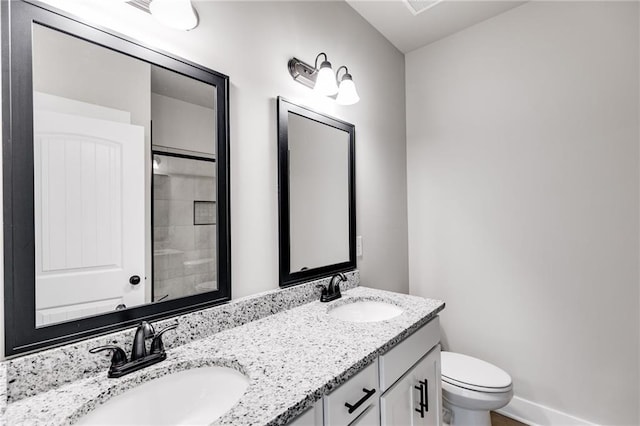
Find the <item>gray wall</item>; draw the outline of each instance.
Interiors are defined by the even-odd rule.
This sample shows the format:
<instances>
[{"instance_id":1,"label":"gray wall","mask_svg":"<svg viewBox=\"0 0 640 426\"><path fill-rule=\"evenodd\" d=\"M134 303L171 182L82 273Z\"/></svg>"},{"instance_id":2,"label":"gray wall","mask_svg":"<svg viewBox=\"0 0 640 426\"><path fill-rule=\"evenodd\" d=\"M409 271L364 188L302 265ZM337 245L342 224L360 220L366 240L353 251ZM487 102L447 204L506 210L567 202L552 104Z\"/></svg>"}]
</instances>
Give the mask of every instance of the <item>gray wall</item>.
<instances>
[{"instance_id":1,"label":"gray wall","mask_svg":"<svg viewBox=\"0 0 640 426\"><path fill-rule=\"evenodd\" d=\"M513 375L517 406L539 410L528 401L600 424L638 424L639 250L639 93L638 2L531 2L406 55L410 281L411 294L445 299L448 308L442 313L442 325L448 347L495 363Z\"/></svg>"},{"instance_id":2,"label":"gray wall","mask_svg":"<svg viewBox=\"0 0 640 426\"><path fill-rule=\"evenodd\" d=\"M358 260L363 285L403 292L408 292L404 70L404 56L346 4L341 2L194 2L200 17L200 26L189 32L175 31L162 26L133 9L119 2L88 3L80 0L50 0L56 6L157 48L165 50L230 76L231 158L231 215L233 296L238 297L278 287L278 245L276 96L280 95L356 125L356 169L358 234L364 238L364 256ZM320 51L326 51L335 68L343 64L349 67L362 99L358 105L343 107L326 98L316 98L311 90L293 81L287 72L287 62L293 55L311 63Z\"/></svg>"},{"instance_id":3,"label":"gray wall","mask_svg":"<svg viewBox=\"0 0 640 426\"><path fill-rule=\"evenodd\" d=\"M131 113L131 123L145 127L145 142L149 144L149 128L151 105L151 77L149 64L144 62L54 30L36 24L33 31L34 43L33 50L34 90L62 97L129 112Z\"/></svg>"},{"instance_id":4,"label":"gray wall","mask_svg":"<svg viewBox=\"0 0 640 426\"><path fill-rule=\"evenodd\" d=\"M216 133L215 124L215 110L152 92L150 96L151 100L151 117L154 126L153 139L154 150L157 147L171 148L192 151L196 151L195 155L210 154L212 157L215 153L215 146L214 142Z\"/></svg>"}]
</instances>

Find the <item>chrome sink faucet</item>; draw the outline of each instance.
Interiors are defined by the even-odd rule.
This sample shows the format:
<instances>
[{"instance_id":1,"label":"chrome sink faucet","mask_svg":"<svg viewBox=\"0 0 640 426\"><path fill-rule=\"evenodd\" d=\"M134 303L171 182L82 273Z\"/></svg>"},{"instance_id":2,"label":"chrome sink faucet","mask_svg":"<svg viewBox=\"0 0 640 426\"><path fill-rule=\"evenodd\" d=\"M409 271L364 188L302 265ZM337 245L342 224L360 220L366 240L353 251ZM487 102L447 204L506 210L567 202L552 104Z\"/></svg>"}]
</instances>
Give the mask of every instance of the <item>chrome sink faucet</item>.
<instances>
[{"instance_id":1,"label":"chrome sink faucet","mask_svg":"<svg viewBox=\"0 0 640 426\"><path fill-rule=\"evenodd\" d=\"M147 356L146 344L146 340L154 337L155 331L153 327L149 322L143 321L138 326L135 333L133 343L131 357L131 361L143 358Z\"/></svg>"},{"instance_id":2,"label":"chrome sink faucet","mask_svg":"<svg viewBox=\"0 0 640 426\"><path fill-rule=\"evenodd\" d=\"M127 360L126 352L120 347L113 345L107 345L94 348L88 352L96 353L108 350L113 351L110 367L108 373L108 377L113 378L117 378L162 361L166 358L166 354L162 340L162 334L177 327L178 323L171 324L160 331L156 333L153 326L146 321L142 321L136 328L131 354L130 360ZM152 339L149 351L147 351L146 341Z\"/></svg>"},{"instance_id":3,"label":"chrome sink faucet","mask_svg":"<svg viewBox=\"0 0 640 426\"><path fill-rule=\"evenodd\" d=\"M341 298L340 282L347 282L347 279L344 273L338 273L332 277L327 287L321 286L322 288L320 302L327 302L335 300Z\"/></svg>"}]
</instances>

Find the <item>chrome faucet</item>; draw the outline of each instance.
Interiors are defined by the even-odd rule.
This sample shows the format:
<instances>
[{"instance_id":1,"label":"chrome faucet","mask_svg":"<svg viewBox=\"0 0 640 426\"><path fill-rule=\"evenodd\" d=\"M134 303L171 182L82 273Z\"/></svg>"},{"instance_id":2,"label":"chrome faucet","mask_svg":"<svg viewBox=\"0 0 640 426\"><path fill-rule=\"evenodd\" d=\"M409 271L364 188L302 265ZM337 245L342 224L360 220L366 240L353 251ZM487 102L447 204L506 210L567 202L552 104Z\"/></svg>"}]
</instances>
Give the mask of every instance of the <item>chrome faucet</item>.
<instances>
[{"instance_id":1,"label":"chrome faucet","mask_svg":"<svg viewBox=\"0 0 640 426\"><path fill-rule=\"evenodd\" d=\"M335 300L341 298L340 282L342 281L347 282L347 279L344 273L338 273L332 277L327 288L322 287L320 302L327 302Z\"/></svg>"},{"instance_id":2,"label":"chrome faucet","mask_svg":"<svg viewBox=\"0 0 640 426\"><path fill-rule=\"evenodd\" d=\"M138 326L135 333L133 343L131 357L131 361L134 361L143 358L147 356L146 344L146 340L154 337L155 331L153 327L149 322L143 321Z\"/></svg>"},{"instance_id":3,"label":"chrome faucet","mask_svg":"<svg viewBox=\"0 0 640 426\"><path fill-rule=\"evenodd\" d=\"M108 350L113 352L111 360L111 364L108 373L108 377L113 378L117 378L162 361L166 358L166 354L162 340L162 334L177 327L178 323L172 324L164 328L159 332L155 332L154 328L150 323L143 321L137 326L134 337L130 360L128 360L125 351L120 347L113 345L109 345L93 348L88 352L96 353ZM147 351L146 340L152 339L149 352Z\"/></svg>"}]
</instances>

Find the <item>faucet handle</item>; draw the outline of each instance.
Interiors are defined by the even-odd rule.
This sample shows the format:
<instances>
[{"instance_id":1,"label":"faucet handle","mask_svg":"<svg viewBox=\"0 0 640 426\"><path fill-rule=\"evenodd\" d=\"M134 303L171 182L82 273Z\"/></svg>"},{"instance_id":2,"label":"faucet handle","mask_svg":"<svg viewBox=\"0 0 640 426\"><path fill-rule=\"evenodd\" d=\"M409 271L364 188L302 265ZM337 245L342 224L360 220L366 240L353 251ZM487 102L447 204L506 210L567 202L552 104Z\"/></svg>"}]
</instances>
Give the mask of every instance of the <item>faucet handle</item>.
<instances>
[{"instance_id":1,"label":"faucet handle","mask_svg":"<svg viewBox=\"0 0 640 426\"><path fill-rule=\"evenodd\" d=\"M153 354L160 353L164 352L164 345L162 339L162 335L166 332L173 329L177 328L179 324L177 322L170 325L157 332L153 338L151 345L150 353Z\"/></svg>"},{"instance_id":2,"label":"faucet handle","mask_svg":"<svg viewBox=\"0 0 640 426\"><path fill-rule=\"evenodd\" d=\"M90 353L96 353L108 350L114 351L111 360L111 367L118 367L123 365L127 362L127 358L126 354L123 349L117 346L113 345L106 345L104 346L96 347L89 350Z\"/></svg>"}]
</instances>

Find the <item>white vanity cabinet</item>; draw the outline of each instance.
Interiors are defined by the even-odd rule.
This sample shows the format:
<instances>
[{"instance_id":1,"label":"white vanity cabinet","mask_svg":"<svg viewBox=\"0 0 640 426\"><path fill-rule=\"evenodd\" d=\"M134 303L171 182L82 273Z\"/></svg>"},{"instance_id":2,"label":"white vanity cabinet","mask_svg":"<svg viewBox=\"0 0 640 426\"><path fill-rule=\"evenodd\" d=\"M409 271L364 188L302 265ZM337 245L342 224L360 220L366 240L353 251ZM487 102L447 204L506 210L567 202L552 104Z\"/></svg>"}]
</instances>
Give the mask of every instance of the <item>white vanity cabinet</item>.
<instances>
[{"instance_id":1,"label":"white vanity cabinet","mask_svg":"<svg viewBox=\"0 0 640 426\"><path fill-rule=\"evenodd\" d=\"M440 361L440 336L439 317L435 318L387 352L354 376L320 400L310 409L292 421L290 425L301 426L440 426L442 422Z\"/></svg>"},{"instance_id":2,"label":"white vanity cabinet","mask_svg":"<svg viewBox=\"0 0 640 426\"><path fill-rule=\"evenodd\" d=\"M420 425L429 426L440 426L442 422L440 361L440 337L439 318L436 317L402 342L386 353L379 357L380 379L380 386L383 393L380 398L381 426L416 426Z\"/></svg>"},{"instance_id":3,"label":"white vanity cabinet","mask_svg":"<svg viewBox=\"0 0 640 426\"><path fill-rule=\"evenodd\" d=\"M349 426L380 426L380 417L379 404L377 400L372 404L353 421Z\"/></svg>"},{"instance_id":4,"label":"white vanity cabinet","mask_svg":"<svg viewBox=\"0 0 640 426\"><path fill-rule=\"evenodd\" d=\"M387 426L405 425L410 426L423 426L440 425L442 412L440 401L441 394L440 385L440 346L438 345L426 355L397 382L380 398L381 420L380 425Z\"/></svg>"}]
</instances>

